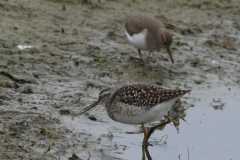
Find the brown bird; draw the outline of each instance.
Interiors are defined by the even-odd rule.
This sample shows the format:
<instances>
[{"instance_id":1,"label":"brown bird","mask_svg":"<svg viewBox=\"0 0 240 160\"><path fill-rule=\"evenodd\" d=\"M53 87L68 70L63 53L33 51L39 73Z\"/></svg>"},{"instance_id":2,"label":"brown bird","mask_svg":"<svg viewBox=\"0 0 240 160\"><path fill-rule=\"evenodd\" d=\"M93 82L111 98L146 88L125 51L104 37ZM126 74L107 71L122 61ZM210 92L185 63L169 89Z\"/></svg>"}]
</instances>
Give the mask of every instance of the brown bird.
<instances>
[{"instance_id":1,"label":"brown bird","mask_svg":"<svg viewBox=\"0 0 240 160\"><path fill-rule=\"evenodd\" d=\"M138 52L140 56L141 60L142 59L141 50L148 50L149 52L149 57L152 51L162 49L160 48L165 48L167 51L171 59L172 63L174 63L174 62L170 49L170 47L172 43L172 37L171 33L167 30L162 22L154 18L147 17L142 15L137 16L133 16L125 13L125 32L127 36L128 39L134 47L138 48Z\"/></svg>"}]
</instances>

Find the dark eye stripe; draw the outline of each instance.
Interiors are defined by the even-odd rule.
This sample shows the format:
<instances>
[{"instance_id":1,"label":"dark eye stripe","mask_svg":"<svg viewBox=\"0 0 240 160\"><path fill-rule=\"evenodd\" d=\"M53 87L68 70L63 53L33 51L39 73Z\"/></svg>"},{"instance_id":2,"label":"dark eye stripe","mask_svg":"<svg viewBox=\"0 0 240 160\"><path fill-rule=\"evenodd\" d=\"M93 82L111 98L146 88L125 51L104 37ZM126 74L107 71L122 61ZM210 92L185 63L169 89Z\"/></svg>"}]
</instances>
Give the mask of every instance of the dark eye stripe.
<instances>
[{"instance_id":1,"label":"dark eye stripe","mask_svg":"<svg viewBox=\"0 0 240 160\"><path fill-rule=\"evenodd\" d=\"M110 90L110 88L107 88L103 90L98 94L100 95L104 92Z\"/></svg>"}]
</instances>

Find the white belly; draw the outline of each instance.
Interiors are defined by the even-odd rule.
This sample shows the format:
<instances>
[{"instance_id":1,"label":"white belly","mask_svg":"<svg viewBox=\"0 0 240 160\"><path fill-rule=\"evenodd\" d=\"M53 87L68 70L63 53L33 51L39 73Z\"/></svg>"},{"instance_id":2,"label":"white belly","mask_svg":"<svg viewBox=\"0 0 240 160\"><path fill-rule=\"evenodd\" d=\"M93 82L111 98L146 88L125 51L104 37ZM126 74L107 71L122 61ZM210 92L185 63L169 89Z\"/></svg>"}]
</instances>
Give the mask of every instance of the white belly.
<instances>
[{"instance_id":1,"label":"white belly","mask_svg":"<svg viewBox=\"0 0 240 160\"><path fill-rule=\"evenodd\" d=\"M172 106L182 95L161 103L155 106L150 109L146 110L142 109L141 107L129 106L125 108L116 114L114 114L115 121L116 121L127 124L137 124L153 122L159 120L161 120L162 117L167 114L168 111L170 111ZM135 114L134 115L130 115L129 112L131 109L131 114ZM127 112L125 111L128 111L128 114L126 114Z\"/></svg>"},{"instance_id":2,"label":"white belly","mask_svg":"<svg viewBox=\"0 0 240 160\"><path fill-rule=\"evenodd\" d=\"M139 49L145 50L147 49L145 41L146 33L147 35L147 31L145 28L143 31L137 34L133 34L131 37L125 29L125 33L126 33L128 39L133 46Z\"/></svg>"}]
</instances>

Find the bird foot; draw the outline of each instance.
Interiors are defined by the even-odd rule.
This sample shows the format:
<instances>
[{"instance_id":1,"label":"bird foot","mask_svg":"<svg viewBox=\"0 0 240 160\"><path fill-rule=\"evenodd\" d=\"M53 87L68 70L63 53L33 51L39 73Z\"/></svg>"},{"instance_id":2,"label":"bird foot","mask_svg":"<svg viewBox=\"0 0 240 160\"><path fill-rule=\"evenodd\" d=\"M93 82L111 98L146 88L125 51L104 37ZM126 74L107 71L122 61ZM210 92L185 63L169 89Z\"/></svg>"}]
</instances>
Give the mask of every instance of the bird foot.
<instances>
[{"instance_id":1,"label":"bird foot","mask_svg":"<svg viewBox=\"0 0 240 160\"><path fill-rule=\"evenodd\" d=\"M140 58L132 57L131 55L130 60L137 60L144 63L144 60Z\"/></svg>"},{"instance_id":2,"label":"bird foot","mask_svg":"<svg viewBox=\"0 0 240 160\"><path fill-rule=\"evenodd\" d=\"M149 61L146 61L142 59L134 57L133 58L131 55L130 60L137 60L138 61L143 65L149 68L153 68L152 67L149 63Z\"/></svg>"}]
</instances>

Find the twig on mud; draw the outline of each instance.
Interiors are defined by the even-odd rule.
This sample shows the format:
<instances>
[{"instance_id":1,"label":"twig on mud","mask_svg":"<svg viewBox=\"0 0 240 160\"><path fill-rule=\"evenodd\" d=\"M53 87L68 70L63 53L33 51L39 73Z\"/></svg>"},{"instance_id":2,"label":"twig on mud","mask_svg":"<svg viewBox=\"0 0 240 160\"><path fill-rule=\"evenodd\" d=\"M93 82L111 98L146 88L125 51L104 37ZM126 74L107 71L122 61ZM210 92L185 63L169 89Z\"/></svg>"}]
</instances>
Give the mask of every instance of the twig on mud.
<instances>
[{"instance_id":1,"label":"twig on mud","mask_svg":"<svg viewBox=\"0 0 240 160\"><path fill-rule=\"evenodd\" d=\"M83 73L82 71L79 75L79 76L83 74Z\"/></svg>"},{"instance_id":2,"label":"twig on mud","mask_svg":"<svg viewBox=\"0 0 240 160\"><path fill-rule=\"evenodd\" d=\"M69 45L78 44L78 42L70 41L72 42L63 42L56 44L59 45L67 45L68 46ZM56 45L55 44L55 46L56 46Z\"/></svg>"},{"instance_id":3,"label":"twig on mud","mask_svg":"<svg viewBox=\"0 0 240 160\"><path fill-rule=\"evenodd\" d=\"M31 112L32 111L25 112L13 110L2 110L1 109L0 114L10 113L15 114L36 114L41 115L39 113Z\"/></svg>"},{"instance_id":4,"label":"twig on mud","mask_svg":"<svg viewBox=\"0 0 240 160\"><path fill-rule=\"evenodd\" d=\"M171 23L163 22L165 27L168 29L174 29L178 27L176 26Z\"/></svg>"},{"instance_id":5,"label":"twig on mud","mask_svg":"<svg viewBox=\"0 0 240 160\"><path fill-rule=\"evenodd\" d=\"M7 48L5 44L2 42L0 42L1 45L2 43L3 48Z\"/></svg>"},{"instance_id":6,"label":"twig on mud","mask_svg":"<svg viewBox=\"0 0 240 160\"><path fill-rule=\"evenodd\" d=\"M90 160L91 156L90 152L89 151L89 156L87 160Z\"/></svg>"},{"instance_id":7,"label":"twig on mud","mask_svg":"<svg viewBox=\"0 0 240 160\"><path fill-rule=\"evenodd\" d=\"M217 100L216 101L213 97L213 102L221 102L220 98Z\"/></svg>"},{"instance_id":8,"label":"twig on mud","mask_svg":"<svg viewBox=\"0 0 240 160\"><path fill-rule=\"evenodd\" d=\"M191 125L183 118L185 117L181 117L181 118L186 124Z\"/></svg>"},{"instance_id":9,"label":"twig on mud","mask_svg":"<svg viewBox=\"0 0 240 160\"><path fill-rule=\"evenodd\" d=\"M145 62L142 60L142 59L130 56L130 58L128 59L133 60L137 60L143 63Z\"/></svg>"},{"instance_id":10,"label":"twig on mud","mask_svg":"<svg viewBox=\"0 0 240 160\"><path fill-rule=\"evenodd\" d=\"M81 159L74 153L73 152L72 157L67 158L70 160L76 160ZM59 159L60 159L60 158L59 157Z\"/></svg>"},{"instance_id":11,"label":"twig on mud","mask_svg":"<svg viewBox=\"0 0 240 160\"><path fill-rule=\"evenodd\" d=\"M6 72L2 71L1 70L0 75L2 75L8 77L8 78L17 83L23 84L26 83L30 83L30 84L33 82L24 79L18 78L17 78Z\"/></svg>"},{"instance_id":12,"label":"twig on mud","mask_svg":"<svg viewBox=\"0 0 240 160\"><path fill-rule=\"evenodd\" d=\"M52 71L56 72L58 75L62 76L62 74L57 70L53 69Z\"/></svg>"},{"instance_id":13,"label":"twig on mud","mask_svg":"<svg viewBox=\"0 0 240 160\"><path fill-rule=\"evenodd\" d=\"M11 117L12 115L12 126L13 124L13 106L11 105L12 112Z\"/></svg>"},{"instance_id":14,"label":"twig on mud","mask_svg":"<svg viewBox=\"0 0 240 160\"><path fill-rule=\"evenodd\" d=\"M49 142L46 152L45 150L46 155L48 151L50 155L50 150L52 142L53 137L52 137L50 142Z\"/></svg>"},{"instance_id":15,"label":"twig on mud","mask_svg":"<svg viewBox=\"0 0 240 160\"><path fill-rule=\"evenodd\" d=\"M182 110L182 112L186 111L187 109L191 107L192 106L188 106L188 107Z\"/></svg>"},{"instance_id":16,"label":"twig on mud","mask_svg":"<svg viewBox=\"0 0 240 160\"><path fill-rule=\"evenodd\" d=\"M28 125L27 121L28 119L28 118L18 123L22 125L26 122L27 126Z\"/></svg>"},{"instance_id":17,"label":"twig on mud","mask_svg":"<svg viewBox=\"0 0 240 160\"><path fill-rule=\"evenodd\" d=\"M221 109L222 110L226 103L220 103L220 105L214 105L210 103L209 105L216 109Z\"/></svg>"},{"instance_id":18,"label":"twig on mud","mask_svg":"<svg viewBox=\"0 0 240 160\"><path fill-rule=\"evenodd\" d=\"M16 89L20 87L14 80L14 88L16 88Z\"/></svg>"},{"instance_id":19,"label":"twig on mud","mask_svg":"<svg viewBox=\"0 0 240 160\"><path fill-rule=\"evenodd\" d=\"M50 129L47 129L43 127L42 127L38 129L38 134L44 135L46 138L48 137L52 139L55 138L53 139L62 138L65 136L59 133L57 133Z\"/></svg>"},{"instance_id":20,"label":"twig on mud","mask_svg":"<svg viewBox=\"0 0 240 160\"><path fill-rule=\"evenodd\" d=\"M190 33L188 34L192 34L195 32L190 28L182 28L178 27L171 23L165 22L164 23L165 27L168 29L172 29L178 31L183 34Z\"/></svg>"},{"instance_id":21,"label":"twig on mud","mask_svg":"<svg viewBox=\"0 0 240 160\"><path fill-rule=\"evenodd\" d=\"M147 63L143 60L139 58L133 57L132 56L128 59L131 60L135 61L133 60L137 61L136 60L141 64L149 68L152 68L152 66Z\"/></svg>"},{"instance_id":22,"label":"twig on mud","mask_svg":"<svg viewBox=\"0 0 240 160\"><path fill-rule=\"evenodd\" d=\"M162 138L166 136L166 139L164 141L165 144L168 137L167 133L166 135L165 135L161 137L160 142L162 139Z\"/></svg>"}]
</instances>

